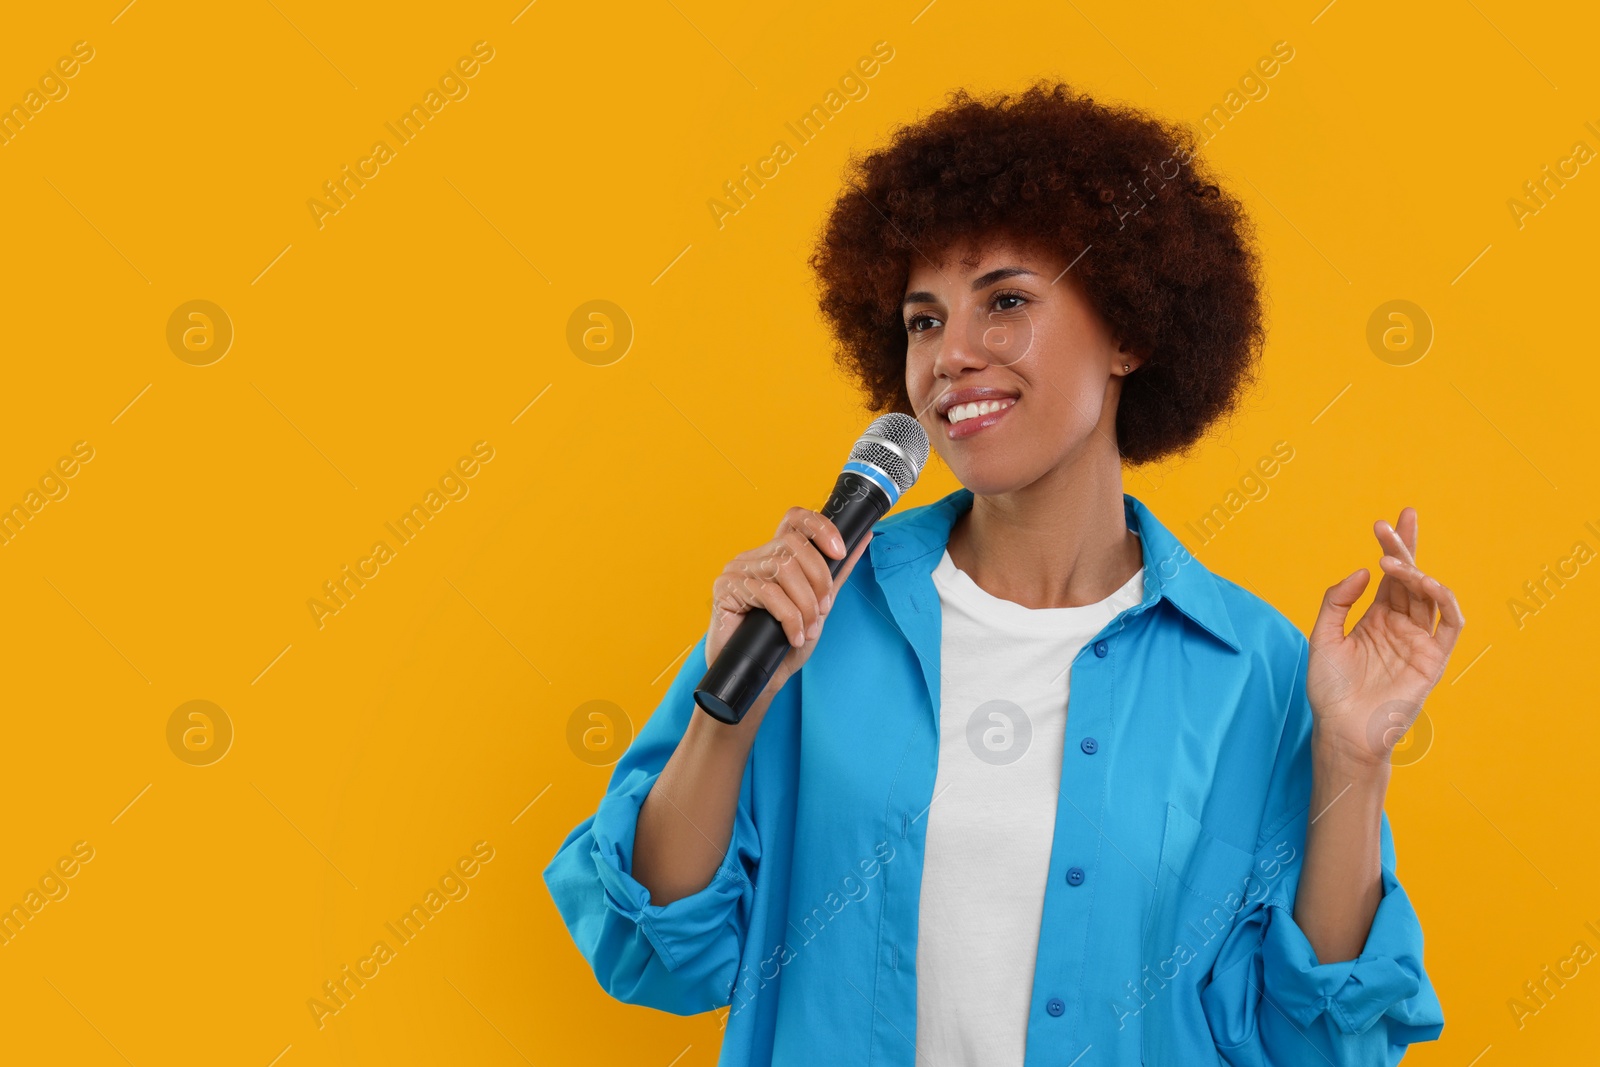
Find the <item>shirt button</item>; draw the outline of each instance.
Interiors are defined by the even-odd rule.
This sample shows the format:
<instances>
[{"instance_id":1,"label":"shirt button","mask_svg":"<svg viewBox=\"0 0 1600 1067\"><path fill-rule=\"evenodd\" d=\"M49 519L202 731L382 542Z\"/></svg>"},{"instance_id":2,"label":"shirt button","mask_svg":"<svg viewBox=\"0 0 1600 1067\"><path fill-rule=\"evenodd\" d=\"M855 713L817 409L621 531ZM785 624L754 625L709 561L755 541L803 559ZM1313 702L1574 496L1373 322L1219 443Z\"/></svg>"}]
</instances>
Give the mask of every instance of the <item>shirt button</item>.
<instances>
[{"instance_id":1,"label":"shirt button","mask_svg":"<svg viewBox=\"0 0 1600 1067\"><path fill-rule=\"evenodd\" d=\"M1054 1017L1058 1017L1063 1014L1065 1007L1064 1002L1058 998L1051 998L1046 1005L1046 1009L1049 1014Z\"/></svg>"},{"instance_id":2,"label":"shirt button","mask_svg":"<svg viewBox=\"0 0 1600 1067\"><path fill-rule=\"evenodd\" d=\"M1098 748L1097 741L1092 737L1085 737L1080 744L1081 750L1086 754L1094 754Z\"/></svg>"},{"instance_id":3,"label":"shirt button","mask_svg":"<svg viewBox=\"0 0 1600 1067\"><path fill-rule=\"evenodd\" d=\"M1100 640L1095 643L1094 648L1095 655L1100 658L1104 658L1108 652L1108 645L1106 641Z\"/></svg>"},{"instance_id":4,"label":"shirt button","mask_svg":"<svg viewBox=\"0 0 1600 1067\"><path fill-rule=\"evenodd\" d=\"M1080 867L1075 866L1068 869L1066 876L1068 884L1075 886L1081 885L1085 877L1085 871Z\"/></svg>"}]
</instances>

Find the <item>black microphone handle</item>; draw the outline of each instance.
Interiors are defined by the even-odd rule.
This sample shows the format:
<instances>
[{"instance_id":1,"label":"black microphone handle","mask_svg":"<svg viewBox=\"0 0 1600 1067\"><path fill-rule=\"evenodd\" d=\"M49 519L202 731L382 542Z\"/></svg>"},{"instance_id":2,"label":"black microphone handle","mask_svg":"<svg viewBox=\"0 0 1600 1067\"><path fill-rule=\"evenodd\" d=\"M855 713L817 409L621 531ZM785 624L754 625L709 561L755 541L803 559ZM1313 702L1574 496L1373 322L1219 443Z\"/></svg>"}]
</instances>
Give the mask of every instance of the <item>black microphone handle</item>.
<instances>
[{"instance_id":1,"label":"black microphone handle","mask_svg":"<svg viewBox=\"0 0 1600 1067\"><path fill-rule=\"evenodd\" d=\"M720 722L736 726L752 706L793 647L779 621L764 608L756 607L747 612L694 691L695 703ZM845 557L836 559L822 553L831 575L836 577L846 559L892 504L883 488L863 474L848 469L842 472L821 514L835 524L846 545Z\"/></svg>"}]
</instances>

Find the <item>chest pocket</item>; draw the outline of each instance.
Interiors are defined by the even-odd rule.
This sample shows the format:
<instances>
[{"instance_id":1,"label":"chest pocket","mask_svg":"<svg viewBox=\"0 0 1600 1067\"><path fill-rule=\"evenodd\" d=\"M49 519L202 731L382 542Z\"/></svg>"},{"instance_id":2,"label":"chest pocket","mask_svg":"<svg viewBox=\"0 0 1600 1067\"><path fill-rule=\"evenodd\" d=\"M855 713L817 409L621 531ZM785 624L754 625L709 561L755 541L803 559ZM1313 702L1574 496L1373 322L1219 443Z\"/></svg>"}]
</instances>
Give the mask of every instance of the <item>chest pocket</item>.
<instances>
[{"instance_id":1,"label":"chest pocket","mask_svg":"<svg viewBox=\"0 0 1600 1067\"><path fill-rule=\"evenodd\" d=\"M1201 1007L1200 990L1226 938L1247 906L1247 891L1254 858L1252 854L1213 835L1185 810L1168 802L1154 897L1143 930L1141 1061L1149 1067L1219 1063L1211 1050L1214 1044Z\"/></svg>"}]
</instances>

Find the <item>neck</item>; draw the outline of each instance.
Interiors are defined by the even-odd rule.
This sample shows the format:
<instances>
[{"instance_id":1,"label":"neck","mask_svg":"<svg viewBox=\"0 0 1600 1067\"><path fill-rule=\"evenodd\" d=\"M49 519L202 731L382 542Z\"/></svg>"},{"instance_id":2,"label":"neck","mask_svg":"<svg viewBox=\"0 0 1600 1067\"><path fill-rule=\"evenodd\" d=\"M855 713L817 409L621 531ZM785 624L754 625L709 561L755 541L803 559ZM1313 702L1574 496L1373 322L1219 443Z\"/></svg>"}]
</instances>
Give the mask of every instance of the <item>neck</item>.
<instances>
[{"instance_id":1,"label":"neck","mask_svg":"<svg viewBox=\"0 0 1600 1067\"><path fill-rule=\"evenodd\" d=\"M1080 606L1099 602L1126 583L1143 563L1139 539L1127 527L1119 461L1115 456L1074 469L1064 465L1022 489L994 495L974 495L972 507L956 520L946 544L953 562L987 593L1034 609Z\"/></svg>"}]
</instances>

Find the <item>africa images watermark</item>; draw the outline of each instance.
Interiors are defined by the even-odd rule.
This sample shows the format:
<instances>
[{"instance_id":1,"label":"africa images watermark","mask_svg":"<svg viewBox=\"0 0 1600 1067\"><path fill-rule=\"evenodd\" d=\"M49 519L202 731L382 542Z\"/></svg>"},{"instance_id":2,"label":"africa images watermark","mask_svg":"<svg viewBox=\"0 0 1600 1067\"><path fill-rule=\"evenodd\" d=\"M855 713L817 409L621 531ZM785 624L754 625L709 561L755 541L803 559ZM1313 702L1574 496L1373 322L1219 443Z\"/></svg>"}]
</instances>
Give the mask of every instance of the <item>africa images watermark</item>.
<instances>
[{"instance_id":1,"label":"africa images watermark","mask_svg":"<svg viewBox=\"0 0 1600 1067\"><path fill-rule=\"evenodd\" d=\"M1184 525L1199 538L1201 548L1210 543L1249 503L1264 500L1270 492L1268 481L1279 473L1282 466L1294 459L1295 449L1286 441L1276 441L1271 452L1259 458L1251 470L1239 478L1237 490L1230 490L1220 502L1214 505L1196 521L1188 521Z\"/></svg>"},{"instance_id":2,"label":"africa images watermark","mask_svg":"<svg viewBox=\"0 0 1600 1067\"><path fill-rule=\"evenodd\" d=\"M0 146L7 146L20 135L30 122L34 122L49 103L62 101L69 95L70 87L66 82L79 73L82 64L87 64L95 58L95 51L87 41L81 40L74 43L71 54L62 56L37 80L38 89L30 88L21 99L0 113Z\"/></svg>"},{"instance_id":3,"label":"africa images watermark","mask_svg":"<svg viewBox=\"0 0 1600 1067\"><path fill-rule=\"evenodd\" d=\"M844 875L840 883L840 892L828 891L822 904L804 915L798 927L792 918L788 925L805 939L792 945L786 940L780 941L768 956L759 963L754 974L746 974L730 986L730 998L738 997L738 1006L731 1008L729 1015L736 1014L768 983L777 979L783 967L798 958L798 950L819 936L832 920L851 904L865 899L870 893L869 881L877 877L883 867L893 860L896 852L885 839L874 846L876 859L869 857L859 861L860 878L852 871ZM740 973L750 971L750 965L743 964ZM754 993L746 993L751 983L756 985Z\"/></svg>"},{"instance_id":4,"label":"africa images watermark","mask_svg":"<svg viewBox=\"0 0 1600 1067\"><path fill-rule=\"evenodd\" d=\"M819 103L815 104L794 122L783 123L800 148L808 144L850 103L864 100L871 91L866 80L875 77L895 56L894 48L886 41L877 41L870 54L859 58L838 80L838 89L830 89ZM726 219L742 211L759 190L781 173L781 167L797 157L797 151L783 138L774 142L768 155L756 161L754 169L748 164L741 166L742 177L723 182L723 191L727 202L714 196L707 201L707 206L718 229L724 228Z\"/></svg>"},{"instance_id":5,"label":"africa images watermark","mask_svg":"<svg viewBox=\"0 0 1600 1067\"><path fill-rule=\"evenodd\" d=\"M1193 919L1187 921L1169 955L1157 962L1153 974L1151 964L1144 964L1139 984L1125 980L1127 992L1120 1000L1110 1000L1110 1008L1117 1018L1119 1031L1125 1028L1128 1019L1136 1016L1154 1001L1159 991L1178 976L1184 966L1198 958L1198 950L1232 928L1235 920L1247 906L1258 903L1267 897L1270 885L1257 877L1253 868L1245 877L1245 891L1243 895L1231 889L1204 917L1197 928ZM1274 848L1274 856L1261 858L1256 863L1267 880L1275 879L1296 858L1297 852L1288 840L1281 840Z\"/></svg>"},{"instance_id":6,"label":"africa images watermark","mask_svg":"<svg viewBox=\"0 0 1600 1067\"><path fill-rule=\"evenodd\" d=\"M1581 168L1596 157L1596 152L1585 140L1574 140L1568 155L1557 160L1553 172L1550 164L1543 164L1540 177L1522 182L1526 201L1517 197L1507 198L1506 206L1519 232L1525 227L1527 218L1538 215L1560 191L1566 188L1567 182L1579 176ZM1600 131L1592 120L1586 120L1583 126L1599 139Z\"/></svg>"},{"instance_id":7,"label":"africa images watermark","mask_svg":"<svg viewBox=\"0 0 1600 1067\"><path fill-rule=\"evenodd\" d=\"M381 139L374 142L369 155L356 160L353 172L350 164L344 164L340 177L322 183L327 202L315 197L308 199L307 205L318 230L325 228L325 218L341 212L365 185L380 174L382 166L396 158L398 147L410 144L422 131L450 102L464 100L471 91L467 81L479 73L481 66L493 60L496 51L485 41L474 42L471 54L461 57L438 80L438 88L429 88L421 103L415 103L397 120L383 124L396 140L396 147Z\"/></svg>"},{"instance_id":8,"label":"africa images watermark","mask_svg":"<svg viewBox=\"0 0 1600 1067\"><path fill-rule=\"evenodd\" d=\"M1579 575L1581 568L1596 557L1596 551L1580 538L1574 542L1570 551L1552 564L1544 564L1538 578L1525 581L1523 585L1523 596L1508 598L1507 607L1519 631L1526 627L1527 621L1543 611L1568 583ZM1593 521L1586 521L1583 526L1600 540L1600 530Z\"/></svg>"},{"instance_id":9,"label":"africa images watermark","mask_svg":"<svg viewBox=\"0 0 1600 1067\"><path fill-rule=\"evenodd\" d=\"M49 903L64 900L71 890L67 882L78 874L82 866L94 860L95 850L87 841L78 841L73 846L72 852L59 858L38 881L37 888L30 887L24 896L0 916L0 946L8 946L31 923L37 921L37 917Z\"/></svg>"},{"instance_id":10,"label":"africa images watermark","mask_svg":"<svg viewBox=\"0 0 1600 1067\"><path fill-rule=\"evenodd\" d=\"M385 922L385 927L394 938L394 946L382 938L373 944L368 955L357 960L353 966L345 964L336 978L324 982L322 994L308 998L306 1003L319 1031L325 1027L327 1019L343 1010L360 990L382 973L382 968L397 958L398 950L413 941L432 920L450 903L464 900L470 893L468 882L496 857L495 849L486 841L475 842L471 854L460 857L438 880L438 888L429 887L420 904L415 903L397 922Z\"/></svg>"},{"instance_id":11,"label":"africa images watermark","mask_svg":"<svg viewBox=\"0 0 1600 1067\"><path fill-rule=\"evenodd\" d=\"M439 478L437 490L430 488L420 503L415 503L396 520L384 524L397 543L393 547L385 540L375 541L368 555L357 560L354 565L346 564L336 578L322 583L326 600L315 597L307 599L307 606L318 631L323 630L327 616L337 615L367 584L381 573L381 568L397 558L398 548L411 543L450 502L464 500L470 492L468 481L479 473L481 465L492 461L496 452L486 440L474 443L471 454L462 456Z\"/></svg>"},{"instance_id":12,"label":"africa images watermark","mask_svg":"<svg viewBox=\"0 0 1600 1067\"><path fill-rule=\"evenodd\" d=\"M38 480L37 489L30 488L19 501L0 513L0 546L8 546L49 503L64 500L70 492L68 481L79 473L81 466L93 460L96 452L87 441L80 440L74 444L70 455L62 455Z\"/></svg>"},{"instance_id":13,"label":"africa images watermark","mask_svg":"<svg viewBox=\"0 0 1600 1067\"><path fill-rule=\"evenodd\" d=\"M1535 981L1524 982L1525 999L1509 998L1507 1002L1508 1009L1519 1031L1525 1027L1527 1019L1535 1016L1549 1005L1558 992L1565 987L1567 981L1575 979L1586 964L1600 957L1584 939L1573 943L1571 952L1553 965L1547 964L1542 968L1542 977ZM1583 924L1588 932L1600 939L1600 928L1595 921L1587 921Z\"/></svg>"},{"instance_id":14,"label":"africa images watermark","mask_svg":"<svg viewBox=\"0 0 1600 1067\"><path fill-rule=\"evenodd\" d=\"M1202 148L1216 137L1252 102L1264 100L1271 91L1266 80L1274 77L1296 56L1293 47L1286 41L1281 40L1274 43L1270 54L1261 57L1238 81L1239 90L1230 90L1219 104L1214 104L1192 131ZM1176 180L1193 157L1187 148L1180 148L1177 155L1162 160L1153 174L1148 163L1141 170L1145 176L1137 185L1131 178L1125 183L1138 205L1124 209L1112 190L1106 189L1100 195L1115 211L1121 227L1125 227L1129 218L1139 213L1170 182ZM1158 188L1151 190L1152 180L1161 182ZM1170 165L1173 169L1169 174L1166 168Z\"/></svg>"}]
</instances>

